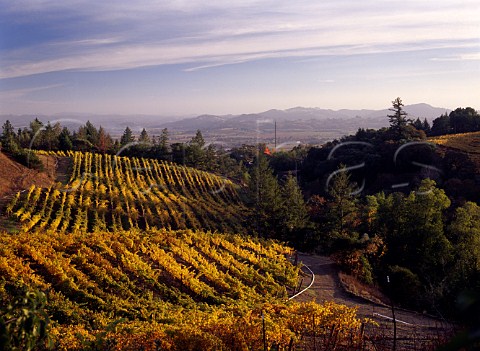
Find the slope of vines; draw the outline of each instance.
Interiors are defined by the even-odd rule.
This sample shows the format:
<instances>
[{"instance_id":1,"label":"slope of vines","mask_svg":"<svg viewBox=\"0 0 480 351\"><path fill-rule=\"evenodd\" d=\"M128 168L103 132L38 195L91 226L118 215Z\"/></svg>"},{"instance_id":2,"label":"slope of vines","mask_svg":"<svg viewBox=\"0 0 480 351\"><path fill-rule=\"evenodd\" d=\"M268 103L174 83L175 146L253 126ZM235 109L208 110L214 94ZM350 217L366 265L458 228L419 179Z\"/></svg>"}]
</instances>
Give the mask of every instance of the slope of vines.
<instances>
[{"instance_id":1,"label":"slope of vines","mask_svg":"<svg viewBox=\"0 0 480 351\"><path fill-rule=\"evenodd\" d=\"M260 349L262 342L262 314L266 323L265 330L268 343L285 349L293 342L299 343L305 335L335 336L335 340L357 345L362 344L361 323L353 309L331 303L327 305L286 303L286 287L296 286L299 270L285 258L292 250L273 241L263 241L238 236L188 230L170 231L165 229L142 231L134 229L115 233L105 232L67 234L41 232L12 234L1 233L0 252L0 301L7 301L24 289L45 291L47 298L47 311L53 322L50 332L57 350L208 350L212 349L227 350ZM114 328L108 326L113 324L120 323Z\"/></svg>"},{"instance_id":2,"label":"slope of vines","mask_svg":"<svg viewBox=\"0 0 480 351\"><path fill-rule=\"evenodd\" d=\"M464 133L444 135L435 137L432 137L427 140L441 146L444 149L440 151L444 154L446 150L453 149L459 151L468 155L468 158L473 164L477 173L480 172L480 132L472 132L468 133Z\"/></svg>"},{"instance_id":3,"label":"slope of vines","mask_svg":"<svg viewBox=\"0 0 480 351\"><path fill-rule=\"evenodd\" d=\"M31 187L23 194L18 193L4 211L19 222L23 232L42 230L60 231L72 233L122 230L159 228L178 229L199 229L226 232L243 232L243 227L245 209L240 201L236 186L231 181L212 174L162 161L78 152L71 152L67 155L72 159L70 179L66 185L58 183L48 188ZM56 157L64 157L62 153Z\"/></svg>"},{"instance_id":4,"label":"slope of vines","mask_svg":"<svg viewBox=\"0 0 480 351\"><path fill-rule=\"evenodd\" d=\"M51 319L49 334L55 350L250 350L269 349L282 350L303 349L312 343L322 349L364 349L363 321L357 318L355 309L332 303L323 304L287 302L287 289L297 286L299 268L292 265L287 258L293 250L276 242L217 232L245 232L245 208L233 183L215 175L161 161L77 152L54 154L57 158L69 156L71 165L68 181L45 188L33 186L15 195L5 210L6 214L17 220L20 226L19 233L0 233L0 310L25 292L42 291L47 297L46 311Z\"/></svg>"}]
</instances>

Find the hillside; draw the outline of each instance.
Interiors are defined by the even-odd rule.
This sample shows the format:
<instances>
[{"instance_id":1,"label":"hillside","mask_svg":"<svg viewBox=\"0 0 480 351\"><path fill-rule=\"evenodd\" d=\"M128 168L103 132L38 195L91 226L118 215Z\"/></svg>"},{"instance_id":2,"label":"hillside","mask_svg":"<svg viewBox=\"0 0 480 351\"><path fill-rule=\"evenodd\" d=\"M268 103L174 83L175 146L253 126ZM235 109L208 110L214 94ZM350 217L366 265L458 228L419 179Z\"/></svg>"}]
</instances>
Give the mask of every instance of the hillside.
<instances>
[{"instance_id":1,"label":"hillside","mask_svg":"<svg viewBox=\"0 0 480 351\"><path fill-rule=\"evenodd\" d=\"M274 139L274 130L276 121L277 140L278 144L298 141L303 144L322 144L328 141L347 135L355 133L359 128L369 128L378 129L390 125L387 116L392 113L388 109L376 110L337 110L313 108L296 107L284 110L273 109L264 112L238 115L226 115L222 116L210 115L202 115L197 117L184 119L163 124L163 126L176 133L177 137L181 135L192 135L197 129L201 129L206 138L229 146L260 142L273 143ZM449 110L422 103L418 104L406 105L404 110L412 120L418 118L422 120L426 118L430 121Z\"/></svg>"},{"instance_id":2,"label":"hillside","mask_svg":"<svg viewBox=\"0 0 480 351\"><path fill-rule=\"evenodd\" d=\"M2 152L0 152L0 199L11 194L16 191L27 188L34 184L41 187L46 187L52 185L55 179L54 166L55 161L50 158L50 162L46 162L48 156L42 156L45 165L49 164L49 167L43 172L30 169L12 160Z\"/></svg>"},{"instance_id":3,"label":"hillside","mask_svg":"<svg viewBox=\"0 0 480 351\"><path fill-rule=\"evenodd\" d=\"M75 350L96 349L92 345L105 349L153 350L156 343L161 343L164 349L181 350L183 345L211 345L216 329L234 332L234 325L227 326L239 316L258 321L260 314L249 317L249 311L267 303L282 304L286 299L286 288L296 286L298 270L287 261L284 255L292 253L290 249L271 241L265 242L236 236L187 231L132 231L125 232L98 232L90 234L32 233L12 235L3 233L0 245L0 301L9 301L15 296L22 296L24 289L45 291L47 302L46 308L54 323L51 331L56 350ZM96 338L112 322L123 323L108 335L109 342L100 347ZM191 333L194 329L201 328L201 323L217 327L211 331L205 326L203 334ZM261 341L260 333L245 336L244 342ZM289 337L288 333L274 335L270 340ZM173 349L169 343L181 345ZM354 321L353 309L349 317ZM191 340L181 340L188 336Z\"/></svg>"},{"instance_id":4,"label":"hillside","mask_svg":"<svg viewBox=\"0 0 480 351\"><path fill-rule=\"evenodd\" d=\"M391 113L387 108L378 110L370 109L345 109L335 110L323 108L295 107L283 110L275 109L257 113L219 115L203 114L196 116L183 117L143 115L107 115L68 113L53 116L37 115L0 115L0 123L4 123L7 119L13 122L15 128L22 128L28 125L35 117L45 123L49 121L53 123L58 122L73 130L77 130L79 126L84 125L88 120L95 124L101 125L114 137L120 137L128 125L138 135L143 128L147 129L150 135L160 135L163 128L168 128L171 133L171 141L180 142L188 141L199 128L206 138L210 141L232 146L239 146L244 143L255 143L260 142L273 143L273 120L277 121L277 138L279 143L297 141L303 143L320 144L355 132L360 128L379 128L388 126L388 120L387 115ZM445 108L432 106L425 103L405 105L405 110L411 119L417 118L431 120L449 111Z\"/></svg>"},{"instance_id":5,"label":"hillside","mask_svg":"<svg viewBox=\"0 0 480 351\"><path fill-rule=\"evenodd\" d=\"M480 173L480 132L472 132L470 133L465 133L444 135L430 138L428 140L444 148L456 150L461 152L467 155L469 159L473 164L476 170L476 174Z\"/></svg>"},{"instance_id":6,"label":"hillside","mask_svg":"<svg viewBox=\"0 0 480 351\"><path fill-rule=\"evenodd\" d=\"M324 304L286 302L288 295L297 285L299 269L287 259L294 251L274 241L196 230L170 230L185 227L209 227L213 229L243 230L242 222L244 210L235 184L214 175L163 162L79 153L70 153L68 157L60 153L52 155L58 162L58 179L65 180L46 187L32 185L28 191L18 192L5 210L22 225L17 233L0 232L0 311L7 311L18 324L12 324L12 334L21 337L20 329L41 328L43 315L50 318L49 334L52 348L56 350L212 350L261 349L262 345L285 349L293 344L302 347L309 344L313 335L319 345L328 344L358 347L363 344L363 321L356 317L355 309L329 302ZM36 317L22 324L22 313ZM19 312L11 311L9 306L18 306Z\"/></svg>"},{"instance_id":7,"label":"hillside","mask_svg":"<svg viewBox=\"0 0 480 351\"><path fill-rule=\"evenodd\" d=\"M30 169L12 160L0 151L0 229L16 231L17 224L13 221L7 218L5 214L5 208L12 200L17 193L32 186L45 187L51 186L55 181L55 158L48 156L40 156L45 166L45 171L41 171Z\"/></svg>"},{"instance_id":8,"label":"hillside","mask_svg":"<svg viewBox=\"0 0 480 351\"><path fill-rule=\"evenodd\" d=\"M180 229L199 229L226 232L245 232L243 225L246 210L240 199L237 186L228 180L212 174L162 161L122 157L88 153L70 152L67 160L70 169L63 184L59 182L46 188L33 185L25 192L18 192L5 210L7 215L19 222L22 231L43 230L58 230L69 233L126 230L134 228L141 229L157 228ZM56 155L65 164L66 156Z\"/></svg>"},{"instance_id":9,"label":"hillside","mask_svg":"<svg viewBox=\"0 0 480 351\"><path fill-rule=\"evenodd\" d=\"M41 328L45 316L51 319L48 332L54 350L254 350L267 349L286 350L314 348L348 350L377 350L390 337L376 332L375 322L357 315L357 308L330 302L298 302L289 299L298 286L300 266L291 264L293 249L273 240L258 239L235 233L247 232L246 211L238 186L226 179L204 172L162 161L77 152L41 154L56 171L56 183L32 185L25 191L18 191L4 210L19 226L16 232L0 232L0 317L8 316L6 324L12 335L21 335L27 328ZM28 316L24 325L20 316Z\"/></svg>"}]
</instances>

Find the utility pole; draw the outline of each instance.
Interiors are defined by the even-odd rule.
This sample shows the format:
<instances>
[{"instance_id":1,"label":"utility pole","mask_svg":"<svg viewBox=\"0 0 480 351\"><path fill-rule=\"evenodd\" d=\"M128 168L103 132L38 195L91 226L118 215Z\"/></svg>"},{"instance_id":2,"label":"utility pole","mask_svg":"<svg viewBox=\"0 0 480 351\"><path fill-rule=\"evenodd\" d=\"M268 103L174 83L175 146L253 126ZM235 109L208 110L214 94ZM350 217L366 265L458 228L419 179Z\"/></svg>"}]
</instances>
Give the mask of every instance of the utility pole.
<instances>
[{"instance_id":1,"label":"utility pole","mask_svg":"<svg viewBox=\"0 0 480 351\"><path fill-rule=\"evenodd\" d=\"M277 128L276 119L274 122L274 148L276 152L277 150L276 151L277 144Z\"/></svg>"}]
</instances>

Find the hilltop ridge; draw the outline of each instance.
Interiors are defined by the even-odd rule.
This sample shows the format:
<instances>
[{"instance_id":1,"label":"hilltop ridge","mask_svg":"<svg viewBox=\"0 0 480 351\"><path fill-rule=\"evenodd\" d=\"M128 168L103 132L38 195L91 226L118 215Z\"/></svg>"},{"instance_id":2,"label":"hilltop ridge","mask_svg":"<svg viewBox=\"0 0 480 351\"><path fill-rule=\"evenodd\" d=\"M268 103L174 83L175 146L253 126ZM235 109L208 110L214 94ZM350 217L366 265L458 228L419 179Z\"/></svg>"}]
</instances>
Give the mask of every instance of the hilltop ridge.
<instances>
[{"instance_id":1,"label":"hilltop ridge","mask_svg":"<svg viewBox=\"0 0 480 351\"><path fill-rule=\"evenodd\" d=\"M387 115L392 112L387 109L341 109L337 110L314 107L304 107L298 106L282 110L275 109L254 113L216 115L208 113L190 116L134 115L111 115L67 113L50 116L42 115L25 115L21 116L7 115L0 115L0 124L9 119L16 128L27 126L32 119L37 118L44 123L58 121L69 128L76 129L88 120L95 124L102 125L113 137L120 137L128 125L134 132L139 132L145 127L151 135L160 135L163 128L168 128L172 133L172 140L179 141L188 140L199 128L207 139L231 145L240 145L244 143L273 142L274 121L277 122L278 141L298 140L302 143L321 144L327 141L353 133L360 128L372 128L376 129L388 126L388 120ZM446 108L432 106L426 103L418 103L404 106L410 118L426 119L430 122L446 112L451 112Z\"/></svg>"}]
</instances>

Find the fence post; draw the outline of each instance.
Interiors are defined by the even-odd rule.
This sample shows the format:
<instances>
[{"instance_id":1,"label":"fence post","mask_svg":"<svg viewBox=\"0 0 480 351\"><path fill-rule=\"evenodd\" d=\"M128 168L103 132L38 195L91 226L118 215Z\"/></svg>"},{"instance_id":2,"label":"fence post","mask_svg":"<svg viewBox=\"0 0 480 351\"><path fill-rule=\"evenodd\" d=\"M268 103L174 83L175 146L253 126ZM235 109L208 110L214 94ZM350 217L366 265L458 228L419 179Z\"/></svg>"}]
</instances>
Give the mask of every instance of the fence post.
<instances>
[{"instance_id":1,"label":"fence post","mask_svg":"<svg viewBox=\"0 0 480 351\"><path fill-rule=\"evenodd\" d=\"M392 297L392 291L390 283L390 279L388 275L387 276L387 281L389 289L390 294L390 298L392 314L394 330L393 343L392 351L396 351L396 333L397 335L396 324L395 311L393 302Z\"/></svg>"}]
</instances>

